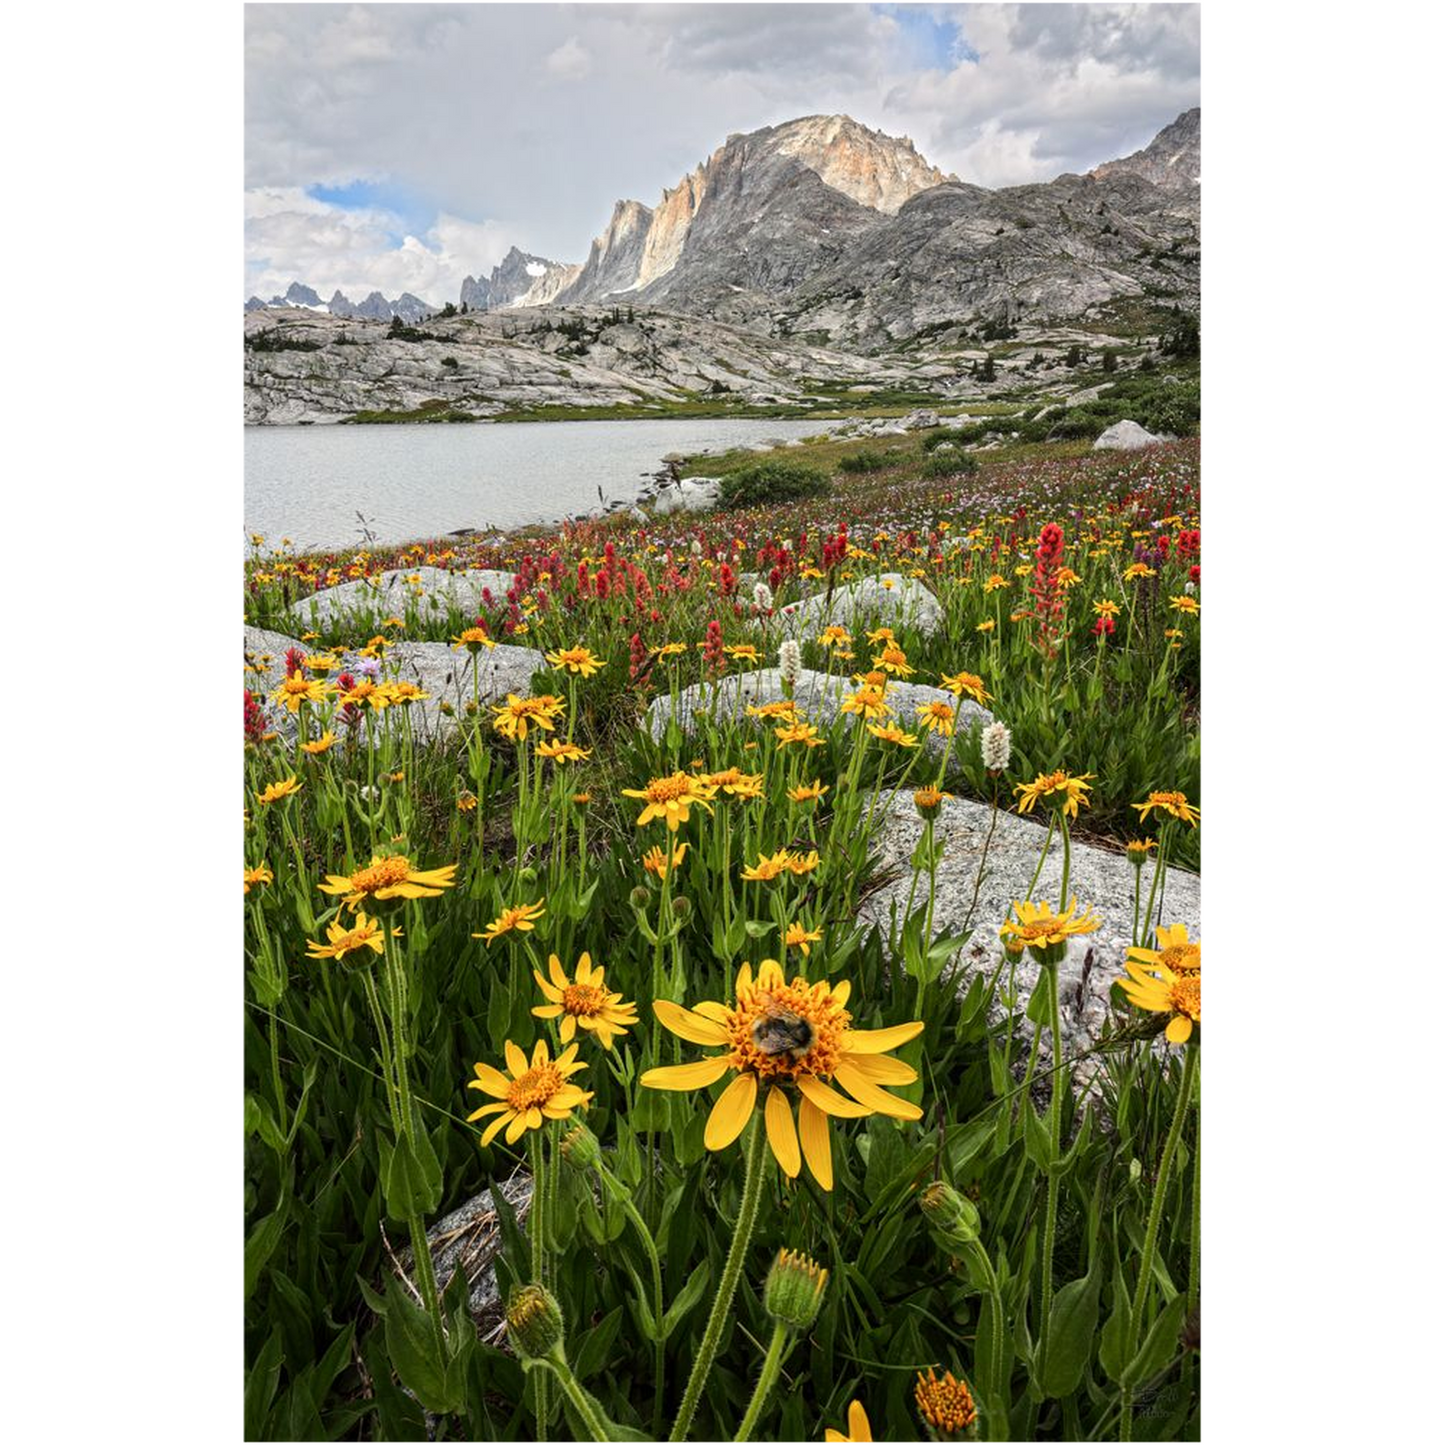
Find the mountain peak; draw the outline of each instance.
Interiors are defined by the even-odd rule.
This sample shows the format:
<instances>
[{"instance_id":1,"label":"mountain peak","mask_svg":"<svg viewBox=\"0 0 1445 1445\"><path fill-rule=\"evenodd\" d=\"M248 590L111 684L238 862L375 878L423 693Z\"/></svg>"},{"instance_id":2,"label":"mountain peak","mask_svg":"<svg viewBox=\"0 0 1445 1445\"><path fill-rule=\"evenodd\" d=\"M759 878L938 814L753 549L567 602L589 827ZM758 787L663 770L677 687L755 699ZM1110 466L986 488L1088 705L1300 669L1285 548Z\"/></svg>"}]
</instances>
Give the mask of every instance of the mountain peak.
<instances>
[{"instance_id":1,"label":"mountain peak","mask_svg":"<svg viewBox=\"0 0 1445 1445\"><path fill-rule=\"evenodd\" d=\"M1201 160L1201 109L1195 107L1182 113L1172 122L1163 128L1145 148L1129 156L1101 164L1088 174L1095 180L1123 174L1137 175L1166 191L1183 191L1197 188L1200 182Z\"/></svg>"}]
</instances>

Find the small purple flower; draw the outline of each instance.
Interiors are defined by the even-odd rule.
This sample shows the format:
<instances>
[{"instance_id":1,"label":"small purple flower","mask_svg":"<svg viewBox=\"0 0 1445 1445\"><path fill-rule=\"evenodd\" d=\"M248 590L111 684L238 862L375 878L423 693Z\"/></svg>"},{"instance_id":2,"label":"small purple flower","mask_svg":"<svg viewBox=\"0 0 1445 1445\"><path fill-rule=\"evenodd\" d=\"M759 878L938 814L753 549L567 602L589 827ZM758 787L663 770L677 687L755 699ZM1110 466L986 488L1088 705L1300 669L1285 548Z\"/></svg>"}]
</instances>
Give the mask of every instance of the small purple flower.
<instances>
[{"instance_id":1,"label":"small purple flower","mask_svg":"<svg viewBox=\"0 0 1445 1445\"><path fill-rule=\"evenodd\" d=\"M372 658L359 658L355 665L355 670L373 679L379 678L381 665L378 659Z\"/></svg>"}]
</instances>

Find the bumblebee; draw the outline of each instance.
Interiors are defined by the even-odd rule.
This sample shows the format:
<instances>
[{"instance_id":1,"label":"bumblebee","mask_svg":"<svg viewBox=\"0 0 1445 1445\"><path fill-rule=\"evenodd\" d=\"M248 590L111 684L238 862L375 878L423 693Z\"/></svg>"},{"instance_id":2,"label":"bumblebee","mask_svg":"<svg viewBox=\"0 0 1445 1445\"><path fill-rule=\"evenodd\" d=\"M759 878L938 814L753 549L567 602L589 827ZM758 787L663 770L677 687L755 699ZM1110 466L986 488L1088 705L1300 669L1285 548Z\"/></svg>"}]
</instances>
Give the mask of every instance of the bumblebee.
<instances>
[{"instance_id":1,"label":"bumblebee","mask_svg":"<svg viewBox=\"0 0 1445 1445\"><path fill-rule=\"evenodd\" d=\"M754 1044L763 1055L774 1056L787 1053L797 1060L804 1058L812 1048L815 1036L813 1026L809 1021L789 1012L780 1010L762 1016L754 1021L751 1032Z\"/></svg>"}]
</instances>

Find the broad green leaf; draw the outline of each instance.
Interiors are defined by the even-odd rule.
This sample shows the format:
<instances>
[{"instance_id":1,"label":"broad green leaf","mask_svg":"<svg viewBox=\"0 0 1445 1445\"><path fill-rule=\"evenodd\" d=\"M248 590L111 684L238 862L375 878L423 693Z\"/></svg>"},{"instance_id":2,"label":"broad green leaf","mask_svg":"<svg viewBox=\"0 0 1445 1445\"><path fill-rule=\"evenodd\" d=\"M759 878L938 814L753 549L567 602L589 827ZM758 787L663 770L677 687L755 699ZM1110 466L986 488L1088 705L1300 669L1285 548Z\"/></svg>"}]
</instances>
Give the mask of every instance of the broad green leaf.
<instances>
[{"instance_id":1,"label":"broad green leaf","mask_svg":"<svg viewBox=\"0 0 1445 1445\"><path fill-rule=\"evenodd\" d=\"M1181 1331L1187 1305L1187 1297L1179 1293L1163 1307L1153 1321L1141 1347L1125 1370L1122 1383L1137 1386L1147 1380L1164 1367L1179 1352Z\"/></svg>"},{"instance_id":2,"label":"broad green leaf","mask_svg":"<svg viewBox=\"0 0 1445 1445\"><path fill-rule=\"evenodd\" d=\"M279 1243L286 1225L286 1213L284 1209L279 1209L266 1217L253 1228L246 1241L244 1255L244 1299L249 1299L254 1291L264 1267Z\"/></svg>"},{"instance_id":3,"label":"broad green leaf","mask_svg":"<svg viewBox=\"0 0 1445 1445\"><path fill-rule=\"evenodd\" d=\"M1099 1305L1100 1275L1097 1269L1085 1277L1065 1284L1055 1295L1051 1312L1047 1357L1041 1383L1046 1397L1062 1399L1077 1389L1092 1352Z\"/></svg>"}]
</instances>

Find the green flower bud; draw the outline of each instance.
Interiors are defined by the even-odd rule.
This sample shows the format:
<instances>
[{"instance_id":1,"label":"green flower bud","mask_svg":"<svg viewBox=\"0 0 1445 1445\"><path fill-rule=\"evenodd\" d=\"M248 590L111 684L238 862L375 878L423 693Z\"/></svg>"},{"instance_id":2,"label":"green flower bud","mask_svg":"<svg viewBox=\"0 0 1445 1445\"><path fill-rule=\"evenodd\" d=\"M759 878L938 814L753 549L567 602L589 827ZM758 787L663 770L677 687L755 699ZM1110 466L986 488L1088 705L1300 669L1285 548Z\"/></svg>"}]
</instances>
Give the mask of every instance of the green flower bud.
<instances>
[{"instance_id":1,"label":"green flower bud","mask_svg":"<svg viewBox=\"0 0 1445 1445\"><path fill-rule=\"evenodd\" d=\"M978 1239L980 1232L980 1217L974 1204L945 1181L937 1181L926 1187L919 1196L919 1205L929 1225L943 1244L949 1247L960 1248Z\"/></svg>"},{"instance_id":2,"label":"green flower bud","mask_svg":"<svg viewBox=\"0 0 1445 1445\"><path fill-rule=\"evenodd\" d=\"M455 712L454 706L448 700L442 700L439 704L439 710L442 715L449 717L454 716Z\"/></svg>"},{"instance_id":3,"label":"green flower bud","mask_svg":"<svg viewBox=\"0 0 1445 1445\"><path fill-rule=\"evenodd\" d=\"M651 896L648 889L639 885L630 891L629 898L632 908L640 910L645 909L651 901Z\"/></svg>"},{"instance_id":4,"label":"green flower bud","mask_svg":"<svg viewBox=\"0 0 1445 1445\"><path fill-rule=\"evenodd\" d=\"M562 1315L556 1299L543 1285L529 1284L514 1287L507 1302L506 1321L509 1338L517 1352L525 1359L538 1359L548 1356L562 1345L564 1330Z\"/></svg>"},{"instance_id":5,"label":"green flower bud","mask_svg":"<svg viewBox=\"0 0 1445 1445\"><path fill-rule=\"evenodd\" d=\"M780 1252L769 1273L764 1287L764 1303L766 1311L774 1321L796 1332L803 1332L810 1328L819 1311L827 1279L827 1271L799 1252L784 1249Z\"/></svg>"},{"instance_id":6,"label":"green flower bud","mask_svg":"<svg viewBox=\"0 0 1445 1445\"><path fill-rule=\"evenodd\" d=\"M596 1167L601 1161L600 1145L595 1135L585 1123L579 1121L571 1126L561 1137L560 1148L563 1161L577 1171L584 1172Z\"/></svg>"},{"instance_id":7,"label":"green flower bud","mask_svg":"<svg viewBox=\"0 0 1445 1445\"><path fill-rule=\"evenodd\" d=\"M671 905L674 917L679 924L684 924L690 919L693 909L690 899L684 895L679 895L673 899Z\"/></svg>"}]
</instances>

